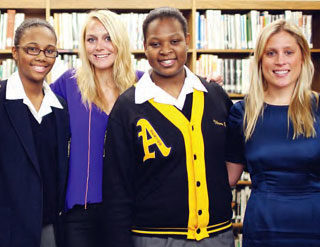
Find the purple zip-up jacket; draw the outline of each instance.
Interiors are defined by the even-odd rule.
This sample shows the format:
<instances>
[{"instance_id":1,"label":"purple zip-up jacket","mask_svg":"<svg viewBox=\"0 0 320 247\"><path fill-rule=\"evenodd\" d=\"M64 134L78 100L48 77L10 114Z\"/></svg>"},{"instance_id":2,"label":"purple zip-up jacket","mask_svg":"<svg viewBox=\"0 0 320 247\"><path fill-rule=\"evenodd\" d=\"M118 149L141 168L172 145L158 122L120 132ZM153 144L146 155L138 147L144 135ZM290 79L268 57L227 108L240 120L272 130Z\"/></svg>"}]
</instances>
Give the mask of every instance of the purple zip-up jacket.
<instances>
[{"instance_id":1,"label":"purple zip-up jacket","mask_svg":"<svg viewBox=\"0 0 320 247\"><path fill-rule=\"evenodd\" d=\"M95 104L92 104L91 113L91 123L89 126L90 116L90 108L83 104L75 76L75 70L71 69L62 74L54 83L50 85L52 90L58 95L64 98L67 103L69 111L71 135L70 156L69 173L68 178L66 200L66 209L70 209L75 205L84 205L87 203L98 203L102 202L102 171L105 133L108 121L108 115L100 110ZM136 75L139 80L143 72L137 70ZM90 147L89 144L89 131L90 133ZM88 162L88 156L90 160Z\"/></svg>"}]
</instances>

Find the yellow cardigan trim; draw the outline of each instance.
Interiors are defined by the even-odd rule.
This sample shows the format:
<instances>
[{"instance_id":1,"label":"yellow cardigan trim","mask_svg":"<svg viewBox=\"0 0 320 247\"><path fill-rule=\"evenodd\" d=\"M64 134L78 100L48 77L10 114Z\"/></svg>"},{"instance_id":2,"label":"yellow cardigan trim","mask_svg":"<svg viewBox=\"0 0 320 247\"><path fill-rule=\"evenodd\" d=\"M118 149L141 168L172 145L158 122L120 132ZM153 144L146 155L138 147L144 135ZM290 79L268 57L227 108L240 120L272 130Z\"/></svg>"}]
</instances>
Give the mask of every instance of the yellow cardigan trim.
<instances>
[{"instance_id":1,"label":"yellow cardigan trim","mask_svg":"<svg viewBox=\"0 0 320 247\"><path fill-rule=\"evenodd\" d=\"M208 237L207 227L209 223L209 203L206 178L206 172L204 152L204 145L201 125L202 121L204 106L204 94L202 91L194 90L193 95L192 113L190 123L182 113L173 106L156 102L152 99L149 101L156 109L179 129L183 136L185 144L187 173L188 175L188 189L189 193L188 198L189 207L188 228L187 238L199 240ZM200 182L200 186L196 186L197 182ZM183 233L175 233L179 235Z\"/></svg>"}]
</instances>

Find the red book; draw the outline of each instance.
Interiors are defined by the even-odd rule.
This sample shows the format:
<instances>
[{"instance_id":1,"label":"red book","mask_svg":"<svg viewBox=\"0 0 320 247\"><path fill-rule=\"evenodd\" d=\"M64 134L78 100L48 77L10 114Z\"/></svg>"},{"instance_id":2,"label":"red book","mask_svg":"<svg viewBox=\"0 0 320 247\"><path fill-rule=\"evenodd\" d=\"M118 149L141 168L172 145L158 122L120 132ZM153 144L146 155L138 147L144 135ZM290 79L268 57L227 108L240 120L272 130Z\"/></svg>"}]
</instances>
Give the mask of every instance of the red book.
<instances>
[{"instance_id":1,"label":"red book","mask_svg":"<svg viewBox=\"0 0 320 247\"><path fill-rule=\"evenodd\" d=\"M8 9L7 12L7 28L6 49L8 49L12 47L14 43L14 26L16 10L12 9Z\"/></svg>"}]
</instances>

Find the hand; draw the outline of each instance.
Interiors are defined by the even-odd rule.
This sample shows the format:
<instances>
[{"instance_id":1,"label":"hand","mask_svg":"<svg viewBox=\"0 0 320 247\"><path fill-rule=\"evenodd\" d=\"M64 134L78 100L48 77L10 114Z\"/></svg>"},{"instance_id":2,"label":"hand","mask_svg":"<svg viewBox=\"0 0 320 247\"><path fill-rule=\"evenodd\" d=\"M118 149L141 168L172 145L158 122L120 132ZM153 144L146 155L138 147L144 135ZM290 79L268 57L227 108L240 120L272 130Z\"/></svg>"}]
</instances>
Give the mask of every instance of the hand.
<instances>
[{"instance_id":1,"label":"hand","mask_svg":"<svg viewBox=\"0 0 320 247\"><path fill-rule=\"evenodd\" d=\"M223 76L218 74L215 72L208 74L206 77L207 82L214 82L220 85L221 86L223 86Z\"/></svg>"}]
</instances>

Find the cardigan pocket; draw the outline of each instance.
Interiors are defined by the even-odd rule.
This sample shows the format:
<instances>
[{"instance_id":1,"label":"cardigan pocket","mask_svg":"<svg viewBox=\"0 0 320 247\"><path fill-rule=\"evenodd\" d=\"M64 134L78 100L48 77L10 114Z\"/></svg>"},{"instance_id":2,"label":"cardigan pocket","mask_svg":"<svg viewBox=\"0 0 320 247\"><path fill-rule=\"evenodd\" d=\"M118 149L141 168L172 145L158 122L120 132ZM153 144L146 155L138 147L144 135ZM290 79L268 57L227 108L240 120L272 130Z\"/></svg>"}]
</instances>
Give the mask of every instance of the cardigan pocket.
<instances>
[{"instance_id":1,"label":"cardigan pocket","mask_svg":"<svg viewBox=\"0 0 320 247\"><path fill-rule=\"evenodd\" d=\"M10 247L11 245L11 220L12 222L11 215L11 209L2 207L0 207L0 247Z\"/></svg>"}]
</instances>

